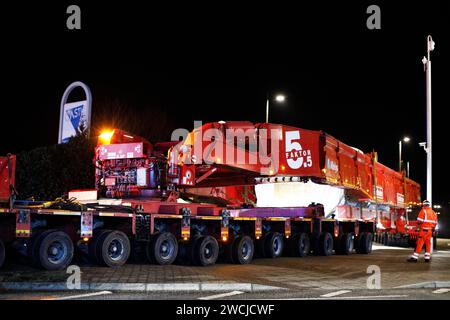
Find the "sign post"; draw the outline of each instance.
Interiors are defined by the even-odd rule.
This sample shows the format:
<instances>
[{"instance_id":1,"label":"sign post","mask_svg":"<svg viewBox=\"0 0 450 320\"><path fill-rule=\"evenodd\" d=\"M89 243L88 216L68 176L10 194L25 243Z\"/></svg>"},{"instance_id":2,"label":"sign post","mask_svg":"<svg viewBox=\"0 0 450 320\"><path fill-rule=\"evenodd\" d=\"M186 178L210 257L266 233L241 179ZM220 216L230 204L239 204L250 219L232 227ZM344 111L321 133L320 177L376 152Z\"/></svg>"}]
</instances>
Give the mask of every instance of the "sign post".
<instances>
[{"instance_id":1,"label":"sign post","mask_svg":"<svg viewBox=\"0 0 450 320\"><path fill-rule=\"evenodd\" d=\"M91 92L88 86L82 82L77 81L68 86L63 95L60 106L60 119L58 139L59 144L68 142L69 138L80 133L82 129L87 130L88 135L89 133L91 121L91 111L92 97ZM76 87L81 87L85 93L86 100L68 103L67 101L70 94Z\"/></svg>"}]
</instances>

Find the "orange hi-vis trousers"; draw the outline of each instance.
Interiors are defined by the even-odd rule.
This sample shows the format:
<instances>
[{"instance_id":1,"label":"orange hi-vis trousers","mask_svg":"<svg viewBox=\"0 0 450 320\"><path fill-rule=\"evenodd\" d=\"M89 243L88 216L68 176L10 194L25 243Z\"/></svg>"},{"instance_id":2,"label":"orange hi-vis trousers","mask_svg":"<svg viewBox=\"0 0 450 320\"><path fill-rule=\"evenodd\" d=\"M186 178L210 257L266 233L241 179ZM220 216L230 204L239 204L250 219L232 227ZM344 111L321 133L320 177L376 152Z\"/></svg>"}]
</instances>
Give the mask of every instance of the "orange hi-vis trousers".
<instances>
[{"instance_id":1,"label":"orange hi-vis trousers","mask_svg":"<svg viewBox=\"0 0 450 320\"><path fill-rule=\"evenodd\" d=\"M425 259L430 259L431 255L431 242L433 231L430 229L426 230L420 230L415 251L412 257L418 259L424 244L426 245Z\"/></svg>"}]
</instances>

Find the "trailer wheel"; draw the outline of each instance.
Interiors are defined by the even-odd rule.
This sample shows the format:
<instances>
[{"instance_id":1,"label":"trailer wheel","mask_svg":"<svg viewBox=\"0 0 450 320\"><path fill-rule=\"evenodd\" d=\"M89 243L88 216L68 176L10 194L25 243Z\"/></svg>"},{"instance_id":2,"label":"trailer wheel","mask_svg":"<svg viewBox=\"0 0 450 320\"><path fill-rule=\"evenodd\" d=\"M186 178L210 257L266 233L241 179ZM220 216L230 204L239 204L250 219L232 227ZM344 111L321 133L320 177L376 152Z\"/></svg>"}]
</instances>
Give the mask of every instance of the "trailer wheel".
<instances>
[{"instance_id":1,"label":"trailer wheel","mask_svg":"<svg viewBox=\"0 0 450 320\"><path fill-rule=\"evenodd\" d=\"M33 230L31 237L29 239L27 246L27 254L31 261L31 265L35 267L40 268L39 257L40 256L39 251L39 247L42 237L49 233L57 231L56 229L53 229L49 230Z\"/></svg>"},{"instance_id":2,"label":"trailer wheel","mask_svg":"<svg viewBox=\"0 0 450 320\"><path fill-rule=\"evenodd\" d=\"M173 234L169 232L163 232L155 235L148 244L146 252L148 260L152 263L155 263L161 265L168 265L173 263L177 257L178 253L178 244L177 240Z\"/></svg>"},{"instance_id":3,"label":"trailer wheel","mask_svg":"<svg viewBox=\"0 0 450 320\"><path fill-rule=\"evenodd\" d=\"M284 244L283 237L280 233L276 232L271 232L267 234L265 238L264 245L265 256L269 258L276 258L282 256Z\"/></svg>"},{"instance_id":4,"label":"trailer wheel","mask_svg":"<svg viewBox=\"0 0 450 320\"><path fill-rule=\"evenodd\" d=\"M215 264L218 258L219 248L218 242L214 237L210 236L201 237L197 240L193 249L194 257L194 262L199 265L203 266L207 266Z\"/></svg>"},{"instance_id":5,"label":"trailer wheel","mask_svg":"<svg viewBox=\"0 0 450 320\"><path fill-rule=\"evenodd\" d=\"M258 257L264 258L266 257L265 248L265 241L266 239L268 234L265 235L260 238L261 239L256 240L255 245L256 251L258 255Z\"/></svg>"},{"instance_id":6,"label":"trailer wheel","mask_svg":"<svg viewBox=\"0 0 450 320\"><path fill-rule=\"evenodd\" d=\"M310 251L311 246L310 245L310 240L308 234L302 232L297 234L296 234L291 238L290 245L290 252L291 256L298 257L304 257L308 255Z\"/></svg>"},{"instance_id":7,"label":"trailer wheel","mask_svg":"<svg viewBox=\"0 0 450 320\"><path fill-rule=\"evenodd\" d=\"M101 229L99 230L94 230L93 238L89 241L88 246L88 256L91 261L97 264L102 264L101 249L101 242L103 241L103 237L108 233L112 231L110 230Z\"/></svg>"},{"instance_id":8,"label":"trailer wheel","mask_svg":"<svg viewBox=\"0 0 450 320\"><path fill-rule=\"evenodd\" d=\"M408 243L408 247L413 248L415 248L417 244L415 239L410 239L412 238L408 235L407 241Z\"/></svg>"},{"instance_id":9,"label":"trailer wheel","mask_svg":"<svg viewBox=\"0 0 450 320\"><path fill-rule=\"evenodd\" d=\"M372 233L366 232L364 232L360 234L356 248L356 252L359 254L368 254L372 252L372 241L373 237Z\"/></svg>"},{"instance_id":10,"label":"trailer wheel","mask_svg":"<svg viewBox=\"0 0 450 320\"><path fill-rule=\"evenodd\" d=\"M233 244L232 256L234 263L243 264L248 264L252 261L254 252L254 244L252 239L248 236L243 236L236 239Z\"/></svg>"},{"instance_id":11,"label":"trailer wheel","mask_svg":"<svg viewBox=\"0 0 450 320\"><path fill-rule=\"evenodd\" d=\"M338 241L336 249L336 253L342 255L349 255L353 252L354 244L354 237L353 233L345 233L340 237L339 236Z\"/></svg>"},{"instance_id":12,"label":"trailer wheel","mask_svg":"<svg viewBox=\"0 0 450 320\"><path fill-rule=\"evenodd\" d=\"M130 242L126 234L120 231L115 230L103 233L99 238L97 246L99 261L100 263L109 267L117 267L122 265L126 263L130 255Z\"/></svg>"},{"instance_id":13,"label":"trailer wheel","mask_svg":"<svg viewBox=\"0 0 450 320\"><path fill-rule=\"evenodd\" d=\"M5 247L2 240L0 238L0 268L2 267L5 260Z\"/></svg>"},{"instance_id":14,"label":"trailer wheel","mask_svg":"<svg viewBox=\"0 0 450 320\"><path fill-rule=\"evenodd\" d=\"M234 264L236 261L234 259L233 253L235 245L235 242L240 238L233 238L232 240L228 240L230 241L225 245L223 247L223 258L225 262Z\"/></svg>"},{"instance_id":15,"label":"trailer wheel","mask_svg":"<svg viewBox=\"0 0 450 320\"><path fill-rule=\"evenodd\" d=\"M332 255L333 251L334 244L332 235L328 232L324 232L320 235L319 242L319 254L323 256L328 256Z\"/></svg>"},{"instance_id":16,"label":"trailer wheel","mask_svg":"<svg viewBox=\"0 0 450 320\"><path fill-rule=\"evenodd\" d=\"M66 268L72 260L74 252L74 247L71 239L65 232L61 231L47 230L49 231L44 232L37 237L34 244L33 257L37 265L47 270L60 270Z\"/></svg>"}]
</instances>

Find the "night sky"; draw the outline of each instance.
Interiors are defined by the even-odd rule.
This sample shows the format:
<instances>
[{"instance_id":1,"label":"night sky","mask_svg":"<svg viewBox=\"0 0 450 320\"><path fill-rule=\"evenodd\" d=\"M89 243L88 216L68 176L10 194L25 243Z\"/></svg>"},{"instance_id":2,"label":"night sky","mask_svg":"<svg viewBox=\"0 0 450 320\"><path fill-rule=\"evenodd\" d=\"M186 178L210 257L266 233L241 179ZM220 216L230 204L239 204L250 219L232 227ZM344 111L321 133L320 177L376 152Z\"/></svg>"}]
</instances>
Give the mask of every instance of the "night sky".
<instances>
[{"instance_id":1,"label":"night sky","mask_svg":"<svg viewBox=\"0 0 450 320\"><path fill-rule=\"evenodd\" d=\"M271 106L270 122L287 124L304 128L325 131L346 143L367 152L378 150L379 161L393 168L398 167L398 140L406 134L412 138L411 144L404 146L404 160L411 162L411 178L422 184L423 196L425 192L426 154L417 144L426 140L425 76L421 60L426 52L426 35L432 34L437 49L432 53L433 71L433 113L434 203L448 204L450 200L447 152L450 122L447 111L449 106L450 44L450 10L448 1L429 1L417 3L407 1L373 2L337 1L329 4L322 2L313 5L280 3L243 5L226 2L196 2L195 6L175 4L143 6L141 1L112 4L108 2L94 6L86 1L74 1L69 3L27 5L23 3L1 9L7 26L2 28L2 117L0 154L14 153L57 142L60 100L66 86L77 79L89 85L93 93L93 112L98 115L108 103L115 101L135 114L149 117L149 126L154 122L152 110L164 110L172 126L167 132L177 127L192 129L193 121L244 120L263 122L265 118L265 101L267 92L287 94L287 104ZM82 15L82 30L66 30L66 9L69 4L80 4ZM381 7L381 30L369 30L366 26L366 7L375 3Z\"/></svg>"}]
</instances>

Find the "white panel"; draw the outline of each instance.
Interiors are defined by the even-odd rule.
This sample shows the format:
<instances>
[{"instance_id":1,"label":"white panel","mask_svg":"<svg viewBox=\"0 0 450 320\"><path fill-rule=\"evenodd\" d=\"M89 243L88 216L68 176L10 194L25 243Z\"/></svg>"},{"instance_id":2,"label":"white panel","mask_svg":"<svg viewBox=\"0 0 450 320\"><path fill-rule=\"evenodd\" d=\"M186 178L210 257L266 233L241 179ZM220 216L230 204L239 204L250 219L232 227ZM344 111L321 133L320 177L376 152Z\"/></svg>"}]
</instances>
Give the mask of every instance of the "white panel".
<instances>
[{"instance_id":1,"label":"white panel","mask_svg":"<svg viewBox=\"0 0 450 320\"><path fill-rule=\"evenodd\" d=\"M137 186L146 186L148 185L147 180L147 168L138 168L137 171Z\"/></svg>"},{"instance_id":2,"label":"white panel","mask_svg":"<svg viewBox=\"0 0 450 320\"><path fill-rule=\"evenodd\" d=\"M300 182L287 182L279 183L259 184L255 186L255 190L257 198L257 207L278 207L301 206L307 206L312 202L320 203L324 205L325 214L329 214L331 212L340 204L344 204L344 189L339 188L326 185L317 184L310 181L306 183Z\"/></svg>"}]
</instances>

